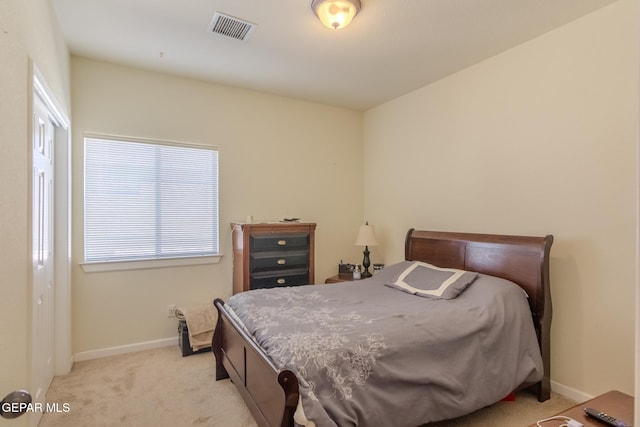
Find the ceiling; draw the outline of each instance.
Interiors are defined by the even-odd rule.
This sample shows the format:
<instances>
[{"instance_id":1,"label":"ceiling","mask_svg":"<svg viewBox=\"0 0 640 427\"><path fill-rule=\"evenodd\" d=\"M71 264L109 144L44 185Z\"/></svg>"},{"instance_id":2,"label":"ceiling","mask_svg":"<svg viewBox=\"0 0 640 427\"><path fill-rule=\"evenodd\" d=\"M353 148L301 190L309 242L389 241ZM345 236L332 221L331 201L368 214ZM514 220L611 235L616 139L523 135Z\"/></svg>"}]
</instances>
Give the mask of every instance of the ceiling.
<instances>
[{"instance_id":1,"label":"ceiling","mask_svg":"<svg viewBox=\"0 0 640 427\"><path fill-rule=\"evenodd\" d=\"M51 0L60 21L71 54L239 87L360 110L365 110L421 87L567 23L616 0L362 0L362 9L350 26L337 31L323 27L310 8L311 0ZM215 11L257 24L249 39L242 41L208 32Z\"/></svg>"}]
</instances>

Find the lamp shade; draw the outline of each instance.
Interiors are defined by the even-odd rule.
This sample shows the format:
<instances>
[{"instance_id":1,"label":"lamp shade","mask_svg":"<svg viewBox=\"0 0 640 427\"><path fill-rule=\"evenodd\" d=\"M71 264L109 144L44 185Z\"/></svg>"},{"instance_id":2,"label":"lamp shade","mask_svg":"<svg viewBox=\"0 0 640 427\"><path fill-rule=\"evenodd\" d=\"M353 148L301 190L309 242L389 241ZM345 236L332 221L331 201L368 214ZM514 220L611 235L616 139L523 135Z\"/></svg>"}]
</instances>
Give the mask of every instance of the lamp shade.
<instances>
[{"instance_id":1,"label":"lamp shade","mask_svg":"<svg viewBox=\"0 0 640 427\"><path fill-rule=\"evenodd\" d=\"M374 246L378 245L377 239L376 239L373 226L366 224L368 225L363 225L359 227L359 230L355 245L360 246Z\"/></svg>"},{"instance_id":2,"label":"lamp shade","mask_svg":"<svg viewBox=\"0 0 640 427\"><path fill-rule=\"evenodd\" d=\"M359 11L361 7L360 0L312 0L311 6L315 13L323 24L327 27L333 29L340 29L348 25Z\"/></svg>"}]
</instances>

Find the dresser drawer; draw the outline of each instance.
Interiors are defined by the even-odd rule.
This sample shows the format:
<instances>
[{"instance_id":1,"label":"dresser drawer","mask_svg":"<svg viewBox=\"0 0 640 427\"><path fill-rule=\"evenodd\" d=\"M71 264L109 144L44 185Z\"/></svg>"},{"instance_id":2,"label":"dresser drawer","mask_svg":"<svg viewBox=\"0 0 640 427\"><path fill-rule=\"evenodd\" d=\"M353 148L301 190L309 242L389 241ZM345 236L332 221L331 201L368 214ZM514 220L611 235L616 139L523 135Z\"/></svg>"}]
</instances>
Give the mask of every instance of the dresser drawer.
<instances>
[{"instance_id":1,"label":"dresser drawer","mask_svg":"<svg viewBox=\"0 0 640 427\"><path fill-rule=\"evenodd\" d=\"M250 271L253 272L278 269L279 270L294 268L308 268L309 262L309 250L289 251L284 252L273 251L263 252L255 252L250 255Z\"/></svg>"},{"instance_id":2,"label":"dresser drawer","mask_svg":"<svg viewBox=\"0 0 640 427\"><path fill-rule=\"evenodd\" d=\"M307 248L309 245L309 234L288 234L262 235L258 234L250 236L250 246L252 251L261 251L284 250L291 248Z\"/></svg>"},{"instance_id":3,"label":"dresser drawer","mask_svg":"<svg viewBox=\"0 0 640 427\"><path fill-rule=\"evenodd\" d=\"M250 285L250 289L255 289L281 287L304 285L309 284L309 271L306 269L291 269L291 270L271 272L260 272L251 274Z\"/></svg>"}]
</instances>

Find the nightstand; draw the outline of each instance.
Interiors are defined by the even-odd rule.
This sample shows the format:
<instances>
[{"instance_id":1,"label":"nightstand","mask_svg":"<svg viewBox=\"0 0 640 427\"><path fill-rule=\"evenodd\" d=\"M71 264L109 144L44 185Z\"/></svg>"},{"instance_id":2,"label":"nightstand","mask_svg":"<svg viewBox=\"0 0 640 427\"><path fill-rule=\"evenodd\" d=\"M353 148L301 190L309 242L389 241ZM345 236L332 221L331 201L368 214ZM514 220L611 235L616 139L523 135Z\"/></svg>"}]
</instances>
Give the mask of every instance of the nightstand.
<instances>
[{"instance_id":1,"label":"nightstand","mask_svg":"<svg viewBox=\"0 0 640 427\"><path fill-rule=\"evenodd\" d=\"M606 413L611 416L630 425L633 425L634 409L634 398L624 393L614 390L601 395L582 403L576 405L566 410L555 415L556 416L564 416L572 418L581 423L586 427L605 427L606 425L601 422L587 416L584 412L584 407L591 407L599 411ZM560 420L551 420L540 424L544 427L556 427L562 425L566 425L566 421ZM537 427L535 423L529 427Z\"/></svg>"},{"instance_id":2,"label":"nightstand","mask_svg":"<svg viewBox=\"0 0 640 427\"><path fill-rule=\"evenodd\" d=\"M353 277L348 277L337 275L329 277L325 280L325 284L332 284L337 283L354 281ZM363 280L361 279L356 279L359 280Z\"/></svg>"}]
</instances>

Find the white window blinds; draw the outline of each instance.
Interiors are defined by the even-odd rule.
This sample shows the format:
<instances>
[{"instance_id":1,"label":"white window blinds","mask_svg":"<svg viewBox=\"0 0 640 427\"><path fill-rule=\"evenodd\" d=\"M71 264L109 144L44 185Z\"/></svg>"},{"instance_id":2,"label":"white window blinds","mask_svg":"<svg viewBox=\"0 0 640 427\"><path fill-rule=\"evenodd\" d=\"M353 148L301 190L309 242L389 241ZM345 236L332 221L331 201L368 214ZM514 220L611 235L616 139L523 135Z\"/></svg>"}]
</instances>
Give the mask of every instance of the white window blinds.
<instances>
[{"instance_id":1,"label":"white window blinds","mask_svg":"<svg viewBox=\"0 0 640 427\"><path fill-rule=\"evenodd\" d=\"M210 256L219 254L218 192L218 153L216 149L150 141L128 140L105 138L84 138L84 263Z\"/></svg>"}]
</instances>

